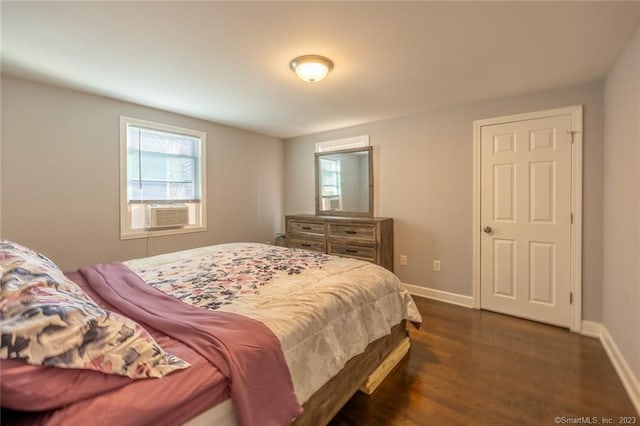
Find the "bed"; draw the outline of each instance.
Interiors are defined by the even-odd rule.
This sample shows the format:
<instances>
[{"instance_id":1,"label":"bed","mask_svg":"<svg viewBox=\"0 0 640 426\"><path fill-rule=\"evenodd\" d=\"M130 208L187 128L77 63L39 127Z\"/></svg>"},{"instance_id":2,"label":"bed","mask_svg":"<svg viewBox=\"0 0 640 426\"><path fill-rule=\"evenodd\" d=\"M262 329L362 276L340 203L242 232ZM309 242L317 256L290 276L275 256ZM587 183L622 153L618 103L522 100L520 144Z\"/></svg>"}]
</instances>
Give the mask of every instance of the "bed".
<instances>
[{"instance_id":1,"label":"bed","mask_svg":"<svg viewBox=\"0 0 640 426\"><path fill-rule=\"evenodd\" d=\"M3 424L73 424L90 422L96 424L168 424L325 425L375 370L407 337L407 323L419 326L422 320L414 302L394 274L369 262L300 250L253 243L233 243L199 248L140 259L94 265L64 275L49 259L17 244L2 241L2 251L2 389ZM25 306L32 302L34 289L44 290L47 307L53 291L71 291L73 303L82 302L82 309L127 322L114 335L118 344L134 329L151 342L135 352L136 356L147 348L152 361L129 361L130 348L108 362L94 341L106 327L93 327L90 340L85 328L77 344L64 351L65 356L41 357L38 344L55 340L65 333L59 315L33 338L30 345L21 344L10 311L18 305L27 321L34 321L33 308L24 315ZM31 289L25 296L18 289ZM94 302L96 308L84 308Z\"/></svg>"}]
</instances>

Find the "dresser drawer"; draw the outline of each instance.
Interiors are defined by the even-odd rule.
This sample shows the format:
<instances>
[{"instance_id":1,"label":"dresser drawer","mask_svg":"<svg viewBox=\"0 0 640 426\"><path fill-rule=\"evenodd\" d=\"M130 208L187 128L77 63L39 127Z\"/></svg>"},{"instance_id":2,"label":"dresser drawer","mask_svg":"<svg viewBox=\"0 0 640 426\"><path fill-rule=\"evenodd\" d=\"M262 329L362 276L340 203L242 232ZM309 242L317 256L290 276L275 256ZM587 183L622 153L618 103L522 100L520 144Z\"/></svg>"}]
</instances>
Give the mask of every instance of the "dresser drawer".
<instances>
[{"instance_id":1,"label":"dresser drawer","mask_svg":"<svg viewBox=\"0 0 640 426\"><path fill-rule=\"evenodd\" d=\"M352 245L345 244L341 244L329 243L329 254L352 257L373 262L376 263L376 247L364 247Z\"/></svg>"},{"instance_id":2,"label":"dresser drawer","mask_svg":"<svg viewBox=\"0 0 640 426\"><path fill-rule=\"evenodd\" d=\"M376 240L376 229L375 225L362 224L358 225L348 224L329 224L329 236L336 238L347 238L360 241L364 241L374 243Z\"/></svg>"},{"instance_id":3,"label":"dresser drawer","mask_svg":"<svg viewBox=\"0 0 640 426\"><path fill-rule=\"evenodd\" d=\"M326 251L326 242L323 240L299 239L300 238L289 238L288 245L292 248L304 249L312 251L320 252L325 253Z\"/></svg>"},{"instance_id":4,"label":"dresser drawer","mask_svg":"<svg viewBox=\"0 0 640 426\"><path fill-rule=\"evenodd\" d=\"M288 247L309 250L368 261L380 265L393 272L393 218L341 217L322 216L307 214L285 216L285 223L287 243Z\"/></svg>"},{"instance_id":5,"label":"dresser drawer","mask_svg":"<svg viewBox=\"0 0 640 426\"><path fill-rule=\"evenodd\" d=\"M288 232L290 233L312 235L325 236L325 223L308 222L295 220L289 220L288 225Z\"/></svg>"}]
</instances>

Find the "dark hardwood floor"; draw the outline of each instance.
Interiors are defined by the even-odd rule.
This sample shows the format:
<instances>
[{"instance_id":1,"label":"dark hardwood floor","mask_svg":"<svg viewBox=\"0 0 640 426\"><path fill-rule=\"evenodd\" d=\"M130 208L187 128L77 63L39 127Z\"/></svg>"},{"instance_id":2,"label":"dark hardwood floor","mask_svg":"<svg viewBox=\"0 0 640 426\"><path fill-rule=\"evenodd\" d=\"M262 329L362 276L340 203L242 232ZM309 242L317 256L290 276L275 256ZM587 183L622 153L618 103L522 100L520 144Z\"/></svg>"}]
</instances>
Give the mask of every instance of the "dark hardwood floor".
<instances>
[{"instance_id":1,"label":"dark hardwood floor","mask_svg":"<svg viewBox=\"0 0 640 426\"><path fill-rule=\"evenodd\" d=\"M618 424L621 416L635 417L638 425L640 420L599 340L575 334L560 328L485 311L474 310L421 298L415 298L424 320L422 329L410 331L412 342L411 351L371 396L358 392L329 424L334 425L553 425L559 423L577 423L574 419L582 417L596 417L600 425L603 417L612 418L612 424Z\"/></svg>"}]
</instances>

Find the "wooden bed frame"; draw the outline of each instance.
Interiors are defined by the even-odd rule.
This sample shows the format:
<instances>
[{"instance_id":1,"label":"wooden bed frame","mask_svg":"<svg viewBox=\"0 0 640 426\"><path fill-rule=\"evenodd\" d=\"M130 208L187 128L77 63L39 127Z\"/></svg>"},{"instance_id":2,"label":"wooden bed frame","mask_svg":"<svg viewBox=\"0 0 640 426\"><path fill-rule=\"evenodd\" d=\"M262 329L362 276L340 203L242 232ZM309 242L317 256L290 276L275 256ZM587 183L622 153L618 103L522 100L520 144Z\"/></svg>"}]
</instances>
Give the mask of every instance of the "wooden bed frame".
<instances>
[{"instance_id":1,"label":"wooden bed frame","mask_svg":"<svg viewBox=\"0 0 640 426\"><path fill-rule=\"evenodd\" d=\"M359 389L370 395L377 386L404 356L409 350L409 340L406 321L404 321L392 328L391 333L369 344L363 353L349 360L341 371L312 395L307 402L303 404L304 412L292 423L296 426L321 426L327 424Z\"/></svg>"},{"instance_id":2,"label":"wooden bed frame","mask_svg":"<svg viewBox=\"0 0 640 426\"><path fill-rule=\"evenodd\" d=\"M317 391L303 404L304 412L293 422L291 426L325 426L340 410L355 393L360 390L370 395L383 380L404 357L408 353L410 345L407 328L407 322L404 320L392 328L391 333L369 344L363 353L352 358L345 364L344 368ZM237 425L237 421L232 404L227 409L215 411L209 410L186 422L184 426L201 426L213 424L228 425ZM219 405L230 403L229 399Z\"/></svg>"}]
</instances>

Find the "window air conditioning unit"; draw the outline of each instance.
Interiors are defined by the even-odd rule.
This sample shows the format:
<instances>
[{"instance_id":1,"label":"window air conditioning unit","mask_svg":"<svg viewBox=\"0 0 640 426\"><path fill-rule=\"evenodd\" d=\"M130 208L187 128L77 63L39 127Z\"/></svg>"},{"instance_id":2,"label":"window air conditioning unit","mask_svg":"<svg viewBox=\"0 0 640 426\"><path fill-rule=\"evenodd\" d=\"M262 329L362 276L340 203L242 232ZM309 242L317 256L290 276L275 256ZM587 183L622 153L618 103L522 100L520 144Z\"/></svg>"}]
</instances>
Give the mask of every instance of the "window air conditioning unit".
<instances>
[{"instance_id":1,"label":"window air conditioning unit","mask_svg":"<svg viewBox=\"0 0 640 426\"><path fill-rule=\"evenodd\" d=\"M146 211L147 227L151 229L164 228L168 228L185 226L189 224L189 207L185 204L152 204L146 206Z\"/></svg>"}]
</instances>

